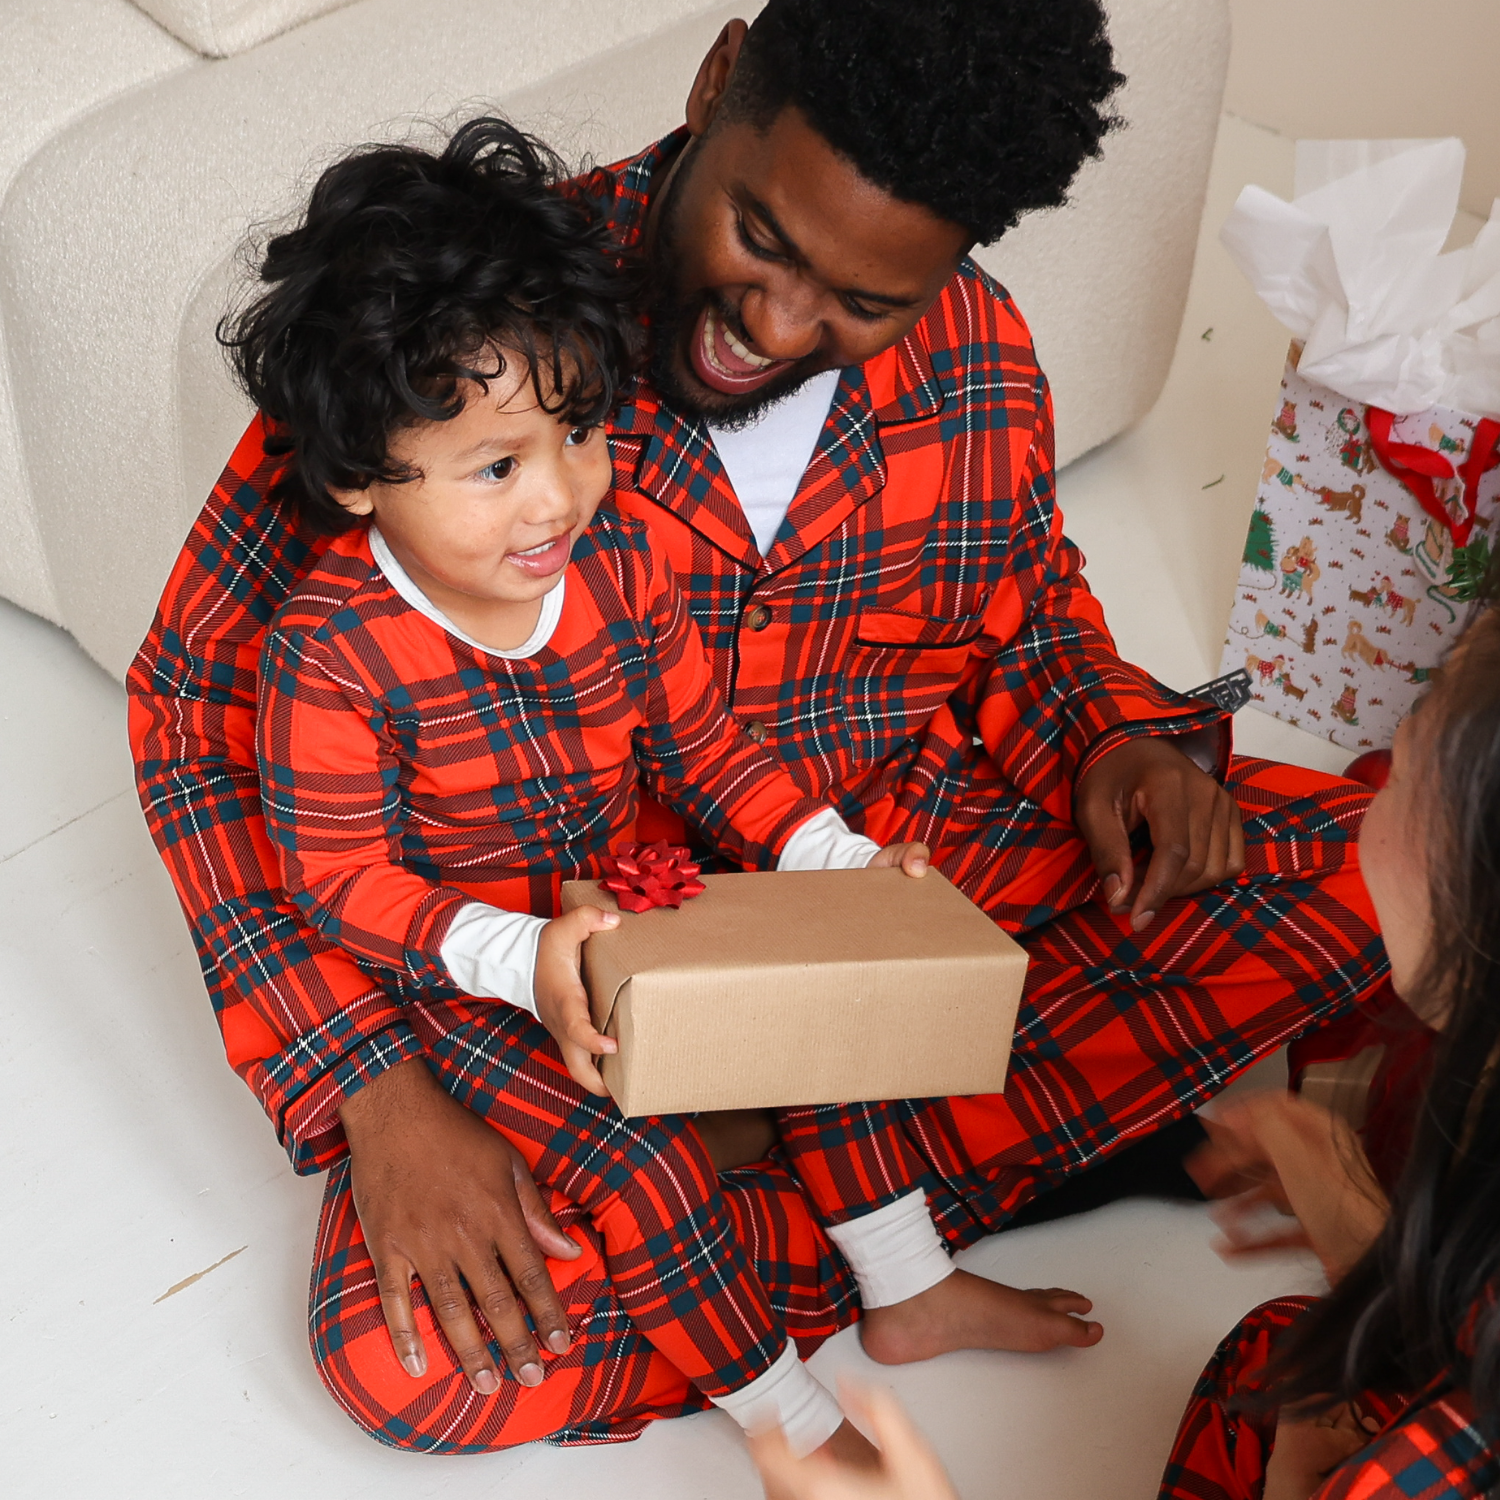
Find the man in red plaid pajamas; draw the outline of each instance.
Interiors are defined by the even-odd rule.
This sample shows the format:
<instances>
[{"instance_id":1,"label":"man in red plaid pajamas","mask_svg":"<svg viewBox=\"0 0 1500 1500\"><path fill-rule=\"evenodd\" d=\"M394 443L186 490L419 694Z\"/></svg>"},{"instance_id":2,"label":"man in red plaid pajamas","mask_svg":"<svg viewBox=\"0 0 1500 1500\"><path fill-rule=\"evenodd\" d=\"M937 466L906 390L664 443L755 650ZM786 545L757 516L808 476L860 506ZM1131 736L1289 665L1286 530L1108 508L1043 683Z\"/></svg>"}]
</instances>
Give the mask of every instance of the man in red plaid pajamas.
<instances>
[{"instance_id":1,"label":"man in red plaid pajamas","mask_svg":"<svg viewBox=\"0 0 1500 1500\"><path fill-rule=\"evenodd\" d=\"M619 509L641 520L678 575L732 711L808 790L877 842L915 839L1032 954L1010 1081L1003 1096L810 1110L782 1131L820 1225L779 1167L730 1174L727 1196L770 1299L805 1353L855 1313L829 1242L855 1214L928 1205L952 1247L990 1233L1043 1190L1191 1109L1258 1056L1359 1001L1381 982L1384 959L1355 863L1363 789L1286 767L1230 759L1225 717L1120 661L1053 503L1050 399L1019 312L964 254L1062 193L1107 126L1102 106L1116 83L1095 0L969 4L772 0L753 31L732 22L707 57L688 103L688 129L582 184L654 270L654 366L611 427ZM455 1238L479 1234L543 1338L589 1309L580 1380L552 1395L560 1437L627 1435L681 1398L634 1365L616 1305L585 1272L541 1257L572 1252L504 1142L472 1127L488 1086L482 1045L398 982L377 982L310 930L277 887L261 821L252 750L256 659L266 619L320 550L264 502L276 465L252 426L194 530L131 679L143 802L193 924L232 1062L260 1095L301 1170L331 1166L312 1315L320 1363L339 1397L392 1443L471 1450L507 1441L493 1415L513 1382L485 1406L452 1363L414 1400L383 1331L370 1253L444 1293L417 1306L428 1332L472 1344L472 1311L450 1274ZM863 1286L870 1352L899 1361L944 1347L930 1317L902 1324ZM806 418L807 391L824 394L800 461L787 428ZM370 1185L353 1215L345 1144ZM779 506L768 457L796 473Z\"/></svg>"}]
</instances>

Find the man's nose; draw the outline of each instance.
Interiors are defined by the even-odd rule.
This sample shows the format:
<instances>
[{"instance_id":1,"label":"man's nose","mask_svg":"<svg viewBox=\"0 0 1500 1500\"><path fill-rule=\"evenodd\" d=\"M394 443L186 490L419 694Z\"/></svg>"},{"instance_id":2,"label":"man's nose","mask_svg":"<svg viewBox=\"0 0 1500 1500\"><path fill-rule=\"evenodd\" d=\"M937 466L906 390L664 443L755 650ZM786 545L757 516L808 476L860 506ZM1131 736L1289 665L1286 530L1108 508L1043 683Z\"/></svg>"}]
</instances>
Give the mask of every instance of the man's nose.
<instances>
[{"instance_id":1,"label":"man's nose","mask_svg":"<svg viewBox=\"0 0 1500 1500\"><path fill-rule=\"evenodd\" d=\"M793 361L803 359L817 351L822 341L821 296L797 275L776 278L763 286L750 288L743 297L740 308L740 320L755 352L771 359Z\"/></svg>"}]
</instances>

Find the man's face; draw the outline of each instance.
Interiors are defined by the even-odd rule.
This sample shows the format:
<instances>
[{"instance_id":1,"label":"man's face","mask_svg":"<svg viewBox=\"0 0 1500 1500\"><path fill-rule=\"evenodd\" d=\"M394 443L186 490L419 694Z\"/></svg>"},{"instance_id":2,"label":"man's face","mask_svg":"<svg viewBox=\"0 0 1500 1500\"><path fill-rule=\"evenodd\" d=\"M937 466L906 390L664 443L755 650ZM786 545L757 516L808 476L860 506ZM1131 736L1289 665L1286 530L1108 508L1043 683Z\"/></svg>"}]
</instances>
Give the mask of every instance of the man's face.
<instances>
[{"instance_id":1,"label":"man's face","mask_svg":"<svg viewBox=\"0 0 1500 1500\"><path fill-rule=\"evenodd\" d=\"M797 109L788 107L762 132L746 121L719 121L692 140L653 209L653 376L665 396L677 406L729 425L746 419L817 372L861 363L900 340L922 316L950 278L971 241L965 231L920 206L898 200L872 184L816 132Z\"/></svg>"}]
</instances>

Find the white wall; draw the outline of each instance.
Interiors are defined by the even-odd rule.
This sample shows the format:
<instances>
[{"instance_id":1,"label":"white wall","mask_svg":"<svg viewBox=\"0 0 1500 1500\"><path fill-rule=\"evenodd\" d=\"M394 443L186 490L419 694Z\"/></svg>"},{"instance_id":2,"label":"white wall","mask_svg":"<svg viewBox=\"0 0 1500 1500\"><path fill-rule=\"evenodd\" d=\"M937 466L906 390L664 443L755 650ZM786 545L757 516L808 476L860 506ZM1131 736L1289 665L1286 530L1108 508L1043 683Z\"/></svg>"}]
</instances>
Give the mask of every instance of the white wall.
<instances>
[{"instance_id":1,"label":"white wall","mask_svg":"<svg viewBox=\"0 0 1500 1500\"><path fill-rule=\"evenodd\" d=\"M1500 0L1230 0L1234 36L1225 107L1230 112L1294 138L1462 137L1469 151L1463 207L1486 218L1500 190Z\"/></svg>"}]
</instances>

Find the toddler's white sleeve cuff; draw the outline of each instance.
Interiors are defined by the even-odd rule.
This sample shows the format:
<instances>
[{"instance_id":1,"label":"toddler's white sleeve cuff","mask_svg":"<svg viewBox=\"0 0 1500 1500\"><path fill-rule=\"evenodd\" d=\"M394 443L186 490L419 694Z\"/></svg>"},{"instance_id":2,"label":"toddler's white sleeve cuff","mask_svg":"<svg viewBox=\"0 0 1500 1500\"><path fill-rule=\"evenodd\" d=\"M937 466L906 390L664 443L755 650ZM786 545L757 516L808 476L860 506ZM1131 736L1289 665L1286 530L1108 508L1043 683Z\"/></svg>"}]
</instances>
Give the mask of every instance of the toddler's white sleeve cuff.
<instances>
[{"instance_id":1,"label":"toddler's white sleeve cuff","mask_svg":"<svg viewBox=\"0 0 1500 1500\"><path fill-rule=\"evenodd\" d=\"M881 846L873 841L852 831L832 808L825 808L798 827L786 842L777 864L777 870L820 870L865 868Z\"/></svg>"},{"instance_id":2,"label":"toddler's white sleeve cuff","mask_svg":"<svg viewBox=\"0 0 1500 1500\"><path fill-rule=\"evenodd\" d=\"M473 996L506 1001L535 1015L534 977L539 936L547 920L532 914L509 912L476 901L463 907L453 919L439 951L456 987Z\"/></svg>"}]
</instances>

